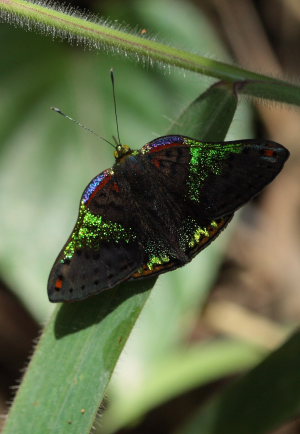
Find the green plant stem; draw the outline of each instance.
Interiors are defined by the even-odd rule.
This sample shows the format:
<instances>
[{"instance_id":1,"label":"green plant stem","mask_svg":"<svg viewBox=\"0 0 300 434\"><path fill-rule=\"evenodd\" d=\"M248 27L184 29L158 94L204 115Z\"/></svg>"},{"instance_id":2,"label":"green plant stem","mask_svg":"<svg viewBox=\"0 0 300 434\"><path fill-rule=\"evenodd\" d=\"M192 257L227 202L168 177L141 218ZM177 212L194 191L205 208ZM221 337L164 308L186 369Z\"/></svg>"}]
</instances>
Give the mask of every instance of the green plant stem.
<instances>
[{"instance_id":1,"label":"green plant stem","mask_svg":"<svg viewBox=\"0 0 300 434\"><path fill-rule=\"evenodd\" d=\"M44 6L22 0L0 0L0 14L5 20L14 22L19 25L36 27L45 33L55 36L64 37L77 43L81 43L89 47L97 49L104 49L114 52L122 52L133 55L138 59L143 59L149 62L155 61L161 64L175 66L230 82L241 82L239 92L249 95L293 104L300 105L300 87L284 81L253 72L244 69L172 47L136 34L120 30L104 23L90 21L85 17L70 14Z\"/></svg>"}]
</instances>

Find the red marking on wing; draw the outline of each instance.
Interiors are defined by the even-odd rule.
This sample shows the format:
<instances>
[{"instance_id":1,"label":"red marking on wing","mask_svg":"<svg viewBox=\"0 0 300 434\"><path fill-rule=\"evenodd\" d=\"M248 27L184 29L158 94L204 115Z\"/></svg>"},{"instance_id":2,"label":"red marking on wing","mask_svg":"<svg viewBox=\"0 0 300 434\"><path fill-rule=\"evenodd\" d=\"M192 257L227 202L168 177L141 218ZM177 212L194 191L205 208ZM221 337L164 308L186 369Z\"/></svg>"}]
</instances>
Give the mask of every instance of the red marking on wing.
<instances>
[{"instance_id":1,"label":"red marking on wing","mask_svg":"<svg viewBox=\"0 0 300 434\"><path fill-rule=\"evenodd\" d=\"M112 176L108 176L106 177L105 177L103 181L99 184L90 197L87 203L85 204L88 205L93 198L100 190L104 188L107 183L111 180Z\"/></svg>"},{"instance_id":2,"label":"red marking on wing","mask_svg":"<svg viewBox=\"0 0 300 434\"><path fill-rule=\"evenodd\" d=\"M117 192L120 192L120 185L119 187L118 183L115 182L112 186L112 189Z\"/></svg>"},{"instance_id":3,"label":"red marking on wing","mask_svg":"<svg viewBox=\"0 0 300 434\"><path fill-rule=\"evenodd\" d=\"M159 159L153 158L152 163L158 168L160 168L161 164L161 161Z\"/></svg>"},{"instance_id":4,"label":"red marking on wing","mask_svg":"<svg viewBox=\"0 0 300 434\"><path fill-rule=\"evenodd\" d=\"M172 148L170 147L177 146L182 146L183 144L184 143L175 142L173 143L167 144L163 144L157 147L153 148L148 152L150 153L157 152L163 149Z\"/></svg>"},{"instance_id":5,"label":"red marking on wing","mask_svg":"<svg viewBox=\"0 0 300 434\"><path fill-rule=\"evenodd\" d=\"M264 156L271 157L275 156L276 155L276 151L275 151L271 149L267 149L265 150L264 151Z\"/></svg>"}]
</instances>

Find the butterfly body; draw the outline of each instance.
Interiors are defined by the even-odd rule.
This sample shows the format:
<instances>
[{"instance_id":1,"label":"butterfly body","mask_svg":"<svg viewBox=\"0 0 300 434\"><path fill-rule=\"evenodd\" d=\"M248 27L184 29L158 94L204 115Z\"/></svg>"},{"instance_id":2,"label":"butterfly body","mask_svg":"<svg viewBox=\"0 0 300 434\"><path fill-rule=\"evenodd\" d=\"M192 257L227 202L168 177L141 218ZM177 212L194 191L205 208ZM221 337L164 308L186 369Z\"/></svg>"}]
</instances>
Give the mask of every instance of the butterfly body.
<instances>
[{"instance_id":1,"label":"butterfly body","mask_svg":"<svg viewBox=\"0 0 300 434\"><path fill-rule=\"evenodd\" d=\"M89 184L82 195L78 220L72 233L53 266L48 283L49 299L54 302L79 300L113 287L126 280L142 278L177 268L188 262L214 239L229 222L235 210L254 196L278 174L289 154L283 146L269 141L243 141L212 143L205 143L183 136L176 135L161 137L150 142L139 150L132 150L127 146L118 145L115 152L116 161L113 167L97 175Z\"/></svg>"}]
</instances>

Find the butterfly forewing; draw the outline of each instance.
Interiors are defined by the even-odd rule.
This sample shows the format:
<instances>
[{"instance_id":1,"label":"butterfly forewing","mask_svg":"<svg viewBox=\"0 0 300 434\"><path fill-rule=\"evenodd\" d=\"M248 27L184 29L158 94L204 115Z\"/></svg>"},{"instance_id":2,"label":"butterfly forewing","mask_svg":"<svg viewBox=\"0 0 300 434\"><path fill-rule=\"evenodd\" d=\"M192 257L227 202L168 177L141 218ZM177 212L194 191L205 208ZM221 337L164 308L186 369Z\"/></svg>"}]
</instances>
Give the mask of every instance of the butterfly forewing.
<instances>
[{"instance_id":1,"label":"butterfly forewing","mask_svg":"<svg viewBox=\"0 0 300 434\"><path fill-rule=\"evenodd\" d=\"M165 165L169 169L165 172L166 181L173 184L171 188L175 191L180 192L182 199L187 203L191 203L197 207L197 214L202 217L203 221L216 219L232 213L258 193L277 176L289 155L288 151L281 145L271 141L261 141L249 140L215 143L200 142L191 138L180 136L175 140L176 136L166 136L147 144L143 149L149 152L150 157L157 167L161 161L162 173ZM179 152L180 148L185 156L185 162L182 157L176 161L169 156L170 152ZM177 169L181 174L185 170L185 176L169 178L169 174L176 172ZM184 169L178 169L182 164Z\"/></svg>"},{"instance_id":2,"label":"butterfly forewing","mask_svg":"<svg viewBox=\"0 0 300 434\"><path fill-rule=\"evenodd\" d=\"M79 300L113 287L130 277L143 264L143 256L135 234L130 228L125 228L122 224L110 220L103 215L105 210L109 210L112 215L118 213L114 207L114 197L116 189L115 183L111 171L104 171L92 180L84 192L81 201L78 219L72 233L57 259L51 271L48 283L48 292L50 301L72 301Z\"/></svg>"}]
</instances>

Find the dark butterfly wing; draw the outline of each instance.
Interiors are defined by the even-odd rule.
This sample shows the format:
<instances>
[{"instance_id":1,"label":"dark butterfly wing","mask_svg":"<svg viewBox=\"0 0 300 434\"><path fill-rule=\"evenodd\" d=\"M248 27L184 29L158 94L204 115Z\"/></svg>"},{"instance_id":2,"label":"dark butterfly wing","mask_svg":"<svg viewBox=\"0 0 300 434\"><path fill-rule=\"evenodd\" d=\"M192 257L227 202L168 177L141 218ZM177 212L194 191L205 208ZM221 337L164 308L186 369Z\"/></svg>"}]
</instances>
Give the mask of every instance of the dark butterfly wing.
<instances>
[{"instance_id":1,"label":"dark butterfly wing","mask_svg":"<svg viewBox=\"0 0 300 434\"><path fill-rule=\"evenodd\" d=\"M155 167L160 167L160 171L165 175L165 181L170 189L184 197L186 202L191 204L192 209L195 206L204 221L219 218L232 213L258 193L278 175L289 155L288 150L281 145L271 141L264 141L249 140L215 143L204 143L184 136L165 136L147 144L143 149Z\"/></svg>"},{"instance_id":2,"label":"dark butterfly wing","mask_svg":"<svg viewBox=\"0 0 300 434\"><path fill-rule=\"evenodd\" d=\"M132 230L119 223L106 219L101 213L106 207L113 211L116 188L114 177L112 171L104 171L92 180L84 192L82 197L78 219L73 231L54 264L49 277L48 286L48 295L51 302L80 300L115 286L129 277L143 265L143 253Z\"/></svg>"},{"instance_id":3,"label":"dark butterfly wing","mask_svg":"<svg viewBox=\"0 0 300 434\"><path fill-rule=\"evenodd\" d=\"M218 143L204 143L182 136L165 136L152 141L140 150L154 170L147 170L161 187L158 191L161 203L166 202L166 207L171 208L170 204L174 204L172 216L176 222L179 246L186 256L179 259L163 253L158 245L154 246L153 250L141 269L132 276L138 278L171 270L180 266L189 261L219 235L221 231L228 223L237 209L262 190L280 171L289 154L284 147L274 142L249 140Z\"/></svg>"},{"instance_id":4,"label":"dark butterfly wing","mask_svg":"<svg viewBox=\"0 0 300 434\"><path fill-rule=\"evenodd\" d=\"M195 221L193 225L187 218L180 229L182 242L182 248L186 256L186 261L180 261L176 258L161 254L159 248L154 252L152 256L149 256L140 269L131 276L131 279L138 279L159 274L173 270L182 266L188 262L211 243L217 237L230 221L233 215L230 215L223 218L213 221L205 227L200 227Z\"/></svg>"},{"instance_id":5,"label":"dark butterfly wing","mask_svg":"<svg viewBox=\"0 0 300 434\"><path fill-rule=\"evenodd\" d=\"M290 153L282 146L274 142L268 141L262 141L258 143L254 141L225 142L226 151L224 155L221 148L211 144L206 157L200 156L202 150L195 153L194 171L190 176L189 184L190 188L189 193L193 200L199 193L201 203L205 208L209 214L213 215L217 218L234 211L256 195L278 175ZM208 173L204 180L202 174L202 167L208 168ZM214 158L215 152L222 156L221 160ZM204 159L210 159L212 154L212 161L207 164Z\"/></svg>"},{"instance_id":6,"label":"dark butterfly wing","mask_svg":"<svg viewBox=\"0 0 300 434\"><path fill-rule=\"evenodd\" d=\"M95 177L84 191L81 202L79 216L73 232L53 266L48 283L48 292L50 301L70 301L79 300L100 292L130 278L139 278L168 271L183 265L214 240L231 219L233 212L255 195L278 174L289 154L285 148L273 142L240 141L217 143L204 143L182 136L166 136L157 139L127 157L119 164Z\"/></svg>"}]
</instances>

